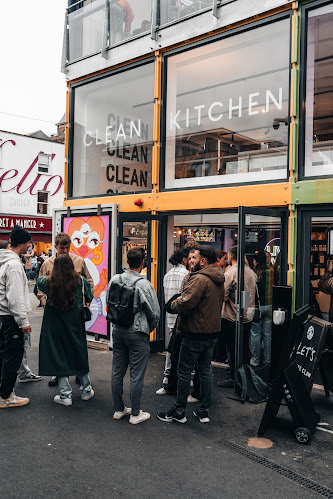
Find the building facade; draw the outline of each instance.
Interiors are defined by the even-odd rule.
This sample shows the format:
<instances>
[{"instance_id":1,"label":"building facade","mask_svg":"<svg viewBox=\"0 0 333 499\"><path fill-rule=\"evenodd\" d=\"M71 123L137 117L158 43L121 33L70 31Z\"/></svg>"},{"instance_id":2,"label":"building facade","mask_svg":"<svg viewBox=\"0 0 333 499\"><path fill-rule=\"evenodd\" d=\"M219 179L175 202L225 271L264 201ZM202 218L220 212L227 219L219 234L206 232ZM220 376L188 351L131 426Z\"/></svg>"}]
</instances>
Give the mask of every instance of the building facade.
<instances>
[{"instance_id":1,"label":"building facade","mask_svg":"<svg viewBox=\"0 0 333 499\"><path fill-rule=\"evenodd\" d=\"M70 2L66 15L63 58L62 65L68 81L66 152L65 208L75 209L96 206L99 211L111 203L118 206L117 269L126 267L126 250L134 245L145 246L148 255L147 274L162 298L161 277L167 268L167 259L172 251L190 239L225 250L238 243L241 263L246 255L250 266L257 250L266 250L267 262L274 272L274 284L292 286L293 308L309 302L314 293L324 317L328 310L329 297L316 292L318 280L323 275L333 252L333 1L313 1L191 0L146 0L110 2L86 1ZM241 268L238 294L240 309L238 320L242 329L242 272ZM157 344L163 343L163 326L154 337Z\"/></svg>"},{"instance_id":2,"label":"building facade","mask_svg":"<svg viewBox=\"0 0 333 499\"><path fill-rule=\"evenodd\" d=\"M52 244L52 209L62 206L64 193L63 178L64 164L64 145L55 143L29 136L0 131L0 239L8 240L9 234L15 224L20 224L32 234L36 252L46 251Z\"/></svg>"}]
</instances>

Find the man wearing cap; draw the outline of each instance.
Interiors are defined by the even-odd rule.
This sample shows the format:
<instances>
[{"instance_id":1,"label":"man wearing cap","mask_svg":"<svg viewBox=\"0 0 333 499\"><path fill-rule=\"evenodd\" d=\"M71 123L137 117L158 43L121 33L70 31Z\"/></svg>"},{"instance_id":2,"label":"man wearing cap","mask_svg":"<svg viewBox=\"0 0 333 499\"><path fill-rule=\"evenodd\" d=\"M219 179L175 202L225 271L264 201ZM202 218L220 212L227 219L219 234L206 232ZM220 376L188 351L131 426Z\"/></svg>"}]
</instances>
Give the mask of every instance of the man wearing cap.
<instances>
[{"instance_id":1,"label":"man wearing cap","mask_svg":"<svg viewBox=\"0 0 333 499\"><path fill-rule=\"evenodd\" d=\"M15 394L14 389L18 371L21 363L24 351L24 334L31 334L31 328L29 324L28 313L31 309L28 286L26 277L20 255L26 253L31 244L31 234L19 226L15 226L10 234L10 244L9 249L4 249L0 250L0 372L1 376L0 385L0 408L5 408L21 406L25 405L29 403L29 398L25 398L19 397Z\"/></svg>"}]
</instances>

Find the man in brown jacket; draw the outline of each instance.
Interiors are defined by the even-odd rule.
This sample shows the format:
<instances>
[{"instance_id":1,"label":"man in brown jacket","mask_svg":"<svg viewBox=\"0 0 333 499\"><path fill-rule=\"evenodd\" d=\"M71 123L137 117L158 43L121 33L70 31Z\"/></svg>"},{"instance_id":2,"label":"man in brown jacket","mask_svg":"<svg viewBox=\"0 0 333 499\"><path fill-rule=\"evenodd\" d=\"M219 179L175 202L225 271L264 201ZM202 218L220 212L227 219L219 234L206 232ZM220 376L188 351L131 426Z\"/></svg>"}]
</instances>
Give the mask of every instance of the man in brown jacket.
<instances>
[{"instance_id":1,"label":"man in brown jacket","mask_svg":"<svg viewBox=\"0 0 333 499\"><path fill-rule=\"evenodd\" d=\"M196 261L194 269L181 295L172 302L168 311L180 314L180 321L178 327L181 333L182 339L178 366L177 401L169 412L162 412L157 415L158 419L168 422L175 421L181 423L186 423L185 410L190 389L191 373L198 362L201 387L200 394L200 403L198 407L193 413L202 424L210 422L208 410L211 402L212 382L212 356L217 336L221 329L221 311L224 295L224 275L220 268L215 264L216 256L214 248L210 246L199 246L194 253Z\"/></svg>"},{"instance_id":2,"label":"man in brown jacket","mask_svg":"<svg viewBox=\"0 0 333 499\"><path fill-rule=\"evenodd\" d=\"M39 277L44 276L50 276L52 272L54 264L55 259L59 254L68 253L71 258L72 259L75 271L88 280L92 293L94 293L94 285L93 280L84 261L80 256L73 254L69 253L70 249L71 241L70 237L65 232L59 232L55 237L55 243L56 255L52 256L45 260L40 269ZM38 289L37 297L40 301L40 302L44 308L46 303L47 298L45 294ZM58 378L54 375L49 382L49 386L56 386L58 383Z\"/></svg>"}]
</instances>

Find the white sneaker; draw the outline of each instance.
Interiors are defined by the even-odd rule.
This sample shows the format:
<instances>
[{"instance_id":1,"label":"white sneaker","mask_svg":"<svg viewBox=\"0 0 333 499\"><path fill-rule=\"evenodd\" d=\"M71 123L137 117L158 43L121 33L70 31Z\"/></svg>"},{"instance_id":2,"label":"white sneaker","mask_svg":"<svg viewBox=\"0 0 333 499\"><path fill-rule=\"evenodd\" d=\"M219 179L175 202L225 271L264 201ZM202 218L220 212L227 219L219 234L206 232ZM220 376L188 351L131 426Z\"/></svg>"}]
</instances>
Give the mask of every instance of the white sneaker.
<instances>
[{"instance_id":1,"label":"white sneaker","mask_svg":"<svg viewBox=\"0 0 333 499\"><path fill-rule=\"evenodd\" d=\"M189 394L187 400L188 403L194 403L199 402L199 400L191 395L192 394Z\"/></svg>"},{"instance_id":2,"label":"white sneaker","mask_svg":"<svg viewBox=\"0 0 333 499\"><path fill-rule=\"evenodd\" d=\"M94 392L92 388L91 391L84 395L81 396L82 400L86 401L90 399L94 396Z\"/></svg>"},{"instance_id":3,"label":"white sneaker","mask_svg":"<svg viewBox=\"0 0 333 499\"><path fill-rule=\"evenodd\" d=\"M259 363L255 362L251 357L250 361L250 365L254 367L260 366L259 365Z\"/></svg>"},{"instance_id":4,"label":"white sneaker","mask_svg":"<svg viewBox=\"0 0 333 499\"><path fill-rule=\"evenodd\" d=\"M7 399L2 399L4 398L0 397L0 408L4 408L15 407L23 406L29 404L30 401L29 398L24 398L17 396L13 391Z\"/></svg>"},{"instance_id":5,"label":"white sneaker","mask_svg":"<svg viewBox=\"0 0 333 499\"><path fill-rule=\"evenodd\" d=\"M56 395L54 398L54 402L55 402L62 405L67 406L71 406L72 404L72 398L61 398L60 395Z\"/></svg>"},{"instance_id":6,"label":"white sneaker","mask_svg":"<svg viewBox=\"0 0 333 499\"><path fill-rule=\"evenodd\" d=\"M113 415L113 419L119 420L126 416L131 415L131 408L124 407L123 411L116 411Z\"/></svg>"},{"instance_id":7,"label":"white sneaker","mask_svg":"<svg viewBox=\"0 0 333 499\"><path fill-rule=\"evenodd\" d=\"M150 414L147 412L143 412L141 409L139 413L137 416L134 416L132 414L129 420L129 423L134 424L138 424L147 420L150 419Z\"/></svg>"},{"instance_id":8,"label":"white sneaker","mask_svg":"<svg viewBox=\"0 0 333 499\"><path fill-rule=\"evenodd\" d=\"M166 395L168 393L165 389L164 387L161 388L156 391L157 396L158 395Z\"/></svg>"}]
</instances>

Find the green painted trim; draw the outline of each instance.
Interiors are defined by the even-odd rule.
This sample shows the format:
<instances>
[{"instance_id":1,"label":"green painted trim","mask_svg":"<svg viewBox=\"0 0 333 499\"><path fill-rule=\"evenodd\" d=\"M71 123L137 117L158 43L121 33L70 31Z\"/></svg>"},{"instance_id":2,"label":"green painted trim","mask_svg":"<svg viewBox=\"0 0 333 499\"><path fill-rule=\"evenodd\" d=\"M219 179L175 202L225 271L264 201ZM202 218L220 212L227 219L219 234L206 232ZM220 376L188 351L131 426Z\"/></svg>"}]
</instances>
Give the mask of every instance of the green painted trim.
<instances>
[{"instance_id":1,"label":"green painted trim","mask_svg":"<svg viewBox=\"0 0 333 499\"><path fill-rule=\"evenodd\" d=\"M295 308L296 298L296 270L297 248L297 213L295 210L292 215L289 219L289 242L288 240L289 248L289 254L288 263L289 267L288 274L288 281L290 286L292 286L292 311L294 312Z\"/></svg>"},{"instance_id":2,"label":"green painted trim","mask_svg":"<svg viewBox=\"0 0 333 499\"><path fill-rule=\"evenodd\" d=\"M333 179L317 179L315 180L307 180L298 182L291 185L291 203L298 206L302 205L315 204L329 204L333 202Z\"/></svg>"}]
</instances>

